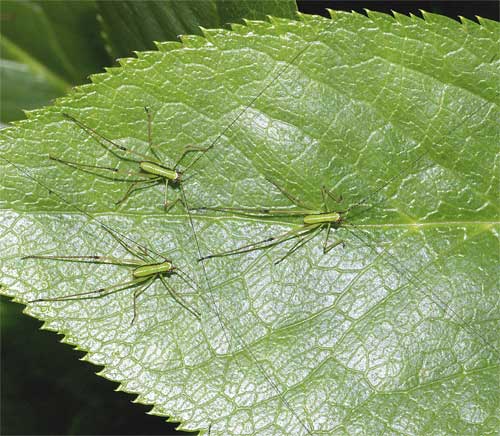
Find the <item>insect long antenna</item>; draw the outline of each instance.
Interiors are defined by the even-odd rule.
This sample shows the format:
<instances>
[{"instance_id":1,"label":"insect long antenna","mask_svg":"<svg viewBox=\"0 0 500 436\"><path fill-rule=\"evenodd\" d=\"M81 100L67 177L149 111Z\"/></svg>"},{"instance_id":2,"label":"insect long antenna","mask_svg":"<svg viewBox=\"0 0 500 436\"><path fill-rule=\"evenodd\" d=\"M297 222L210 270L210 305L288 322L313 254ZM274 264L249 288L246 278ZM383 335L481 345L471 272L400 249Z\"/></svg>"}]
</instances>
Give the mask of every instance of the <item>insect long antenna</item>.
<instances>
[{"instance_id":1,"label":"insect long antenna","mask_svg":"<svg viewBox=\"0 0 500 436\"><path fill-rule=\"evenodd\" d=\"M415 159L408 164L407 168L399 171L380 186L365 197L351 206L342 213L346 214L351 210L359 206L366 204L367 201L385 188L396 179L400 177L403 172L408 170L408 167L413 167L419 162L426 156L428 155L431 150L430 148L423 152ZM491 102L486 102L481 105L475 110L458 123L450 130L446 133L448 134L457 129L476 114L484 107ZM375 206L372 206L367 209L363 212L365 212Z\"/></svg>"},{"instance_id":2,"label":"insect long antenna","mask_svg":"<svg viewBox=\"0 0 500 436\"><path fill-rule=\"evenodd\" d=\"M1 159L9 164L29 179L33 181L48 191L49 193L88 218L92 221L96 222L100 227L114 237L119 236L125 241L128 241L132 244L134 244L139 247L146 253L151 253L158 257L162 257L160 254L149 248L143 246L128 236L118 231L113 229L106 224L75 204L69 201L61 194L50 187L45 183L34 176L27 170L21 167L12 161L0 155L0 159Z\"/></svg>"},{"instance_id":3,"label":"insect long antenna","mask_svg":"<svg viewBox=\"0 0 500 436\"><path fill-rule=\"evenodd\" d=\"M176 273L181 279L185 283L192 289L197 292L196 283L190 278L188 274L184 272L181 268L177 267L176 268Z\"/></svg>"},{"instance_id":4,"label":"insect long antenna","mask_svg":"<svg viewBox=\"0 0 500 436\"><path fill-rule=\"evenodd\" d=\"M221 326L227 342L230 343L229 331L235 334L237 339L246 351L265 378L269 384L277 394L280 399L285 406L293 415L299 423L305 430L308 434L312 434L308 426L300 417L288 401L283 395L282 391L274 380L269 375L266 370L256 358L236 328L230 328L227 323L213 295L213 290L208 277L208 273L203 262L201 262L203 273L207 287L210 300L211 300L209 305L213 310ZM182 200L186 206L186 209L190 225L193 235L198 255L201 259L202 256L199 242L195 228L192 216L187 205L187 201L183 187L181 184L180 189ZM207 303L202 292L199 296Z\"/></svg>"},{"instance_id":5,"label":"insect long antenna","mask_svg":"<svg viewBox=\"0 0 500 436\"><path fill-rule=\"evenodd\" d=\"M86 125L86 124L72 116L64 112L63 111L62 115L76 124L84 131L96 139L99 144L119 158L125 159L134 162L138 162L140 161L129 156L125 157L120 155L117 153L122 153L126 155L132 155L137 157L143 160L151 160L151 158L141 153L132 150L118 143L113 141L101 134L96 130Z\"/></svg>"},{"instance_id":6,"label":"insect long antenna","mask_svg":"<svg viewBox=\"0 0 500 436\"><path fill-rule=\"evenodd\" d=\"M311 47L315 41L314 39L307 44L292 57L278 72L250 101L226 127L216 137L208 147L206 147L206 151L195 157L188 165L185 169L186 172L191 167L210 151L236 122L244 115L272 84L276 82L294 63L297 59ZM323 32L320 32L320 34L327 31L332 26L334 21L332 21Z\"/></svg>"}]
</instances>

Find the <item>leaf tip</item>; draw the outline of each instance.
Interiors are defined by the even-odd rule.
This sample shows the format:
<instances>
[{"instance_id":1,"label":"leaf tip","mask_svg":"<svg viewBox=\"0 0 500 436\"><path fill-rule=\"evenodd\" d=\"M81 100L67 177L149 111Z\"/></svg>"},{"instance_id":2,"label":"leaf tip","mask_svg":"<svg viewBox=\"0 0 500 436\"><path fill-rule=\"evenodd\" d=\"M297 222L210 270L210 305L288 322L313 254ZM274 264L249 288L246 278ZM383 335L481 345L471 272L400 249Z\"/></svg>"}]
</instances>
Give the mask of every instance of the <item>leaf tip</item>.
<instances>
[{"instance_id":1,"label":"leaf tip","mask_svg":"<svg viewBox=\"0 0 500 436\"><path fill-rule=\"evenodd\" d=\"M338 15L337 11L329 8L326 9L326 10L330 16L330 19L335 19L339 16Z\"/></svg>"},{"instance_id":2,"label":"leaf tip","mask_svg":"<svg viewBox=\"0 0 500 436\"><path fill-rule=\"evenodd\" d=\"M428 21L431 17L429 13L423 9L421 9L419 8L418 10L422 18L426 21ZM414 16L418 17L417 15Z\"/></svg>"},{"instance_id":3,"label":"leaf tip","mask_svg":"<svg viewBox=\"0 0 500 436\"><path fill-rule=\"evenodd\" d=\"M490 20L486 18L476 15L475 16L476 20L478 21L479 25L483 26L487 26L491 23L495 23L498 24L498 22Z\"/></svg>"},{"instance_id":4,"label":"leaf tip","mask_svg":"<svg viewBox=\"0 0 500 436\"><path fill-rule=\"evenodd\" d=\"M156 42L156 45L158 52L166 53L177 49L182 48L183 43L178 41L164 41L162 42Z\"/></svg>"}]
</instances>

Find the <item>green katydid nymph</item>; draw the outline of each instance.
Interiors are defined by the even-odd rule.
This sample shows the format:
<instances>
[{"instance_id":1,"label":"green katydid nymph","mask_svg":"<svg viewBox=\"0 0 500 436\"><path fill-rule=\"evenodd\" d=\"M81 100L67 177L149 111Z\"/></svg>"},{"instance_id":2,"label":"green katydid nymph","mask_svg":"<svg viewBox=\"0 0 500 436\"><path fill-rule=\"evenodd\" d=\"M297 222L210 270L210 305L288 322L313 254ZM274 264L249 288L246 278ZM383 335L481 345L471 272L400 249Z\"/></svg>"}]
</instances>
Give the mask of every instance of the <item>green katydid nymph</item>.
<instances>
[{"instance_id":1,"label":"green katydid nymph","mask_svg":"<svg viewBox=\"0 0 500 436\"><path fill-rule=\"evenodd\" d=\"M128 243L108 228L104 228L135 258L121 258L110 256L89 255L85 256L32 255L26 256L22 259L43 259L57 261L78 262L126 266L133 267L130 279L116 284L94 290L54 297L39 298L29 301L29 303L80 300L102 298L106 296L130 289L134 289L133 296L133 317L131 323L133 324L137 317L137 300L156 280L160 280L163 285L174 299L185 309L197 318L201 318L199 312L191 307L173 288L168 282L168 278L175 274L191 287L193 287L181 270L174 266L172 262L166 258L156 262L152 259L150 254L141 247L135 249Z\"/></svg>"},{"instance_id":2,"label":"green katydid nymph","mask_svg":"<svg viewBox=\"0 0 500 436\"><path fill-rule=\"evenodd\" d=\"M323 186L321 190L323 201L321 210L312 210L303 205L299 200L271 179L267 180L272 184L294 204L302 209L245 208L209 207L202 207L192 208L192 210L207 210L257 216L281 216L288 217L299 216L303 217L302 225L279 235L269 237L265 239L222 252L199 257L199 262L212 258L236 255L272 247L288 240L298 239L285 255L274 262L278 264L303 246L317 235L322 229L326 227L326 236L323 243L323 253L326 254L339 245L344 245L344 240L339 240L329 243L330 230L346 226L345 217L354 207L366 206L367 200L381 191L400 176L403 171L399 171L361 200L342 211L330 209L327 204L329 198L338 203L342 202L342 197L336 198ZM463 124L485 106L486 102L468 115L450 131L454 130ZM417 158L410 162L408 166L414 166L426 156L431 149L428 149L420 154ZM356 227L351 223L348 227Z\"/></svg>"},{"instance_id":3,"label":"green katydid nymph","mask_svg":"<svg viewBox=\"0 0 500 436\"><path fill-rule=\"evenodd\" d=\"M249 244L238 247L234 249L201 257L199 261L217 257L221 257L241 254L257 250L268 248L291 239L297 239L297 241L284 256L277 260L274 264L278 264L300 248L313 238L324 228L326 228L326 236L323 242L323 253L326 254L339 245L344 244L344 240L337 240L329 243L331 229L339 228L342 224L344 220L344 215L359 204L354 205L343 211L333 211L329 209L327 203L328 199L333 199L336 203L342 201L342 198L335 198L332 193L324 187L320 188L323 199L323 209L319 211L308 209L304 206L294 197L275 183L271 182L294 203L300 205L303 209L295 209L247 208L219 208L205 207L195 208L192 210L210 210L226 212L233 212L238 214L268 216L303 216L302 225L298 227L279 235L274 236Z\"/></svg>"},{"instance_id":4,"label":"green katydid nymph","mask_svg":"<svg viewBox=\"0 0 500 436\"><path fill-rule=\"evenodd\" d=\"M152 155L144 154L133 150L104 136L97 131L75 117L66 113L62 115L95 139L103 147L121 160L134 162L137 166L137 171L127 171L109 166L102 166L67 160L59 157L49 156L50 159L66 165L73 168L115 181L129 183L130 185L125 193L115 204L121 204L134 193L158 184L164 184L164 207L168 212L180 199L168 202L168 191L169 185L175 187L182 183L183 173L179 168L186 155L191 152L206 152L210 147L199 147L191 145L186 146L172 168L163 164L152 140L152 117L150 109L145 107L147 117L148 149ZM189 169L191 164L184 169Z\"/></svg>"}]
</instances>

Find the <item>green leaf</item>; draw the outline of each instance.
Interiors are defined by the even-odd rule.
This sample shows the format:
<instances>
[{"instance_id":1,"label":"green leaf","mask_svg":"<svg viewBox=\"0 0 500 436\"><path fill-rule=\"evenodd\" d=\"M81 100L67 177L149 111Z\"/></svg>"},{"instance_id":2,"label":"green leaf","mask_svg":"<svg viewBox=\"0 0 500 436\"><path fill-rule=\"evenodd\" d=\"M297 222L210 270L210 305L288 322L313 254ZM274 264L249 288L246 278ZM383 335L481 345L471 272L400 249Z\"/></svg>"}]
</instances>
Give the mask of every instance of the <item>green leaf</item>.
<instances>
[{"instance_id":1,"label":"green leaf","mask_svg":"<svg viewBox=\"0 0 500 436\"><path fill-rule=\"evenodd\" d=\"M0 74L2 78L2 85L0 90L2 99L0 107L0 119L5 122L23 118L24 116L21 108L29 108L40 107L62 94L66 91L65 87L61 86L48 79L49 74L44 71L37 71L37 68L32 69L26 63L2 59L0 63Z\"/></svg>"},{"instance_id":2,"label":"green leaf","mask_svg":"<svg viewBox=\"0 0 500 436\"><path fill-rule=\"evenodd\" d=\"M130 56L132 51L154 49L154 41L178 40L178 35L195 34L201 34L200 26L207 28L214 28L221 27L229 23L242 22L242 18L249 19L264 19L266 15L280 16L286 18L294 18L297 8L294 0L194 0L188 1L160 0L144 2L126 1L121 2L111 1L101 1L97 3L100 13L100 19L109 50L113 58Z\"/></svg>"},{"instance_id":3,"label":"green leaf","mask_svg":"<svg viewBox=\"0 0 500 436\"><path fill-rule=\"evenodd\" d=\"M22 109L31 109L47 103L52 99L67 92L71 85L85 82L88 75L100 70L102 66L109 63L99 35L99 27L96 17L96 10L94 1L39 1L30 0L26 1L2 1L1 52L2 61L0 65L2 77L2 122L23 118Z\"/></svg>"},{"instance_id":4,"label":"green leaf","mask_svg":"<svg viewBox=\"0 0 500 436\"><path fill-rule=\"evenodd\" d=\"M2 102L0 115L3 123L24 118L22 110L39 107L66 92L70 86L86 82L88 75L98 72L111 62L104 51L109 50L112 58L130 56L133 50L144 50L154 48L153 41L177 40L179 34L200 33L199 26L218 27L228 22L239 22L244 17L251 19L263 19L267 14L292 18L296 8L294 0L239 1L225 0L180 2L176 1L137 2L123 1L49 1L30 0L26 1L6 1L2 3L1 51L2 60L0 64Z\"/></svg>"},{"instance_id":5,"label":"green leaf","mask_svg":"<svg viewBox=\"0 0 500 436\"><path fill-rule=\"evenodd\" d=\"M97 20L95 19L96 9L94 2L90 1L74 1L70 2L58 1L45 2L41 1L30 0L21 2L17 1L8 1L2 2L2 38L9 42L17 51L12 50L6 57L11 59L26 60L28 64L35 62L42 64L63 82L70 83L81 83L101 65L105 54L100 46L102 41L96 36L99 32ZM17 55L20 51L25 55Z\"/></svg>"},{"instance_id":6,"label":"green leaf","mask_svg":"<svg viewBox=\"0 0 500 436\"><path fill-rule=\"evenodd\" d=\"M498 274L499 189L497 163L499 62L494 53L500 38L499 24L486 20L459 23L427 13L424 20L399 15L335 13L332 20L303 16L300 22L281 19L233 26L233 31L211 30L176 43L160 43L158 52L145 52L100 76L51 107L31 113L29 119L2 133L1 291L20 302L93 290L129 279L131 270L121 266L25 259L26 254L130 256L98 221L171 260L197 282L198 294L193 294L181 277L171 276L167 282L203 315L199 321L181 307L158 281L138 299L138 318L133 325L132 289L99 299L27 304L26 313L45 321L45 328L64 333L64 341L87 352L87 361L105 366L100 375L121 383L121 389L138 394L138 401L153 406L152 412L182 423L182 429L211 429L211 435L242 434L493 434L498 426L499 339ZM147 154L147 126L143 106L152 108L152 137L165 164L174 162L186 144L207 146L222 134L216 145L185 172L184 188L190 206L295 207L269 179L313 210L322 207L321 185L343 195L341 210L367 199L367 207L354 207L333 237L345 240L345 247L322 254L323 232L279 265L274 264L294 243L281 244L273 249L205 261L207 285L186 211L180 206L166 215L163 209L163 186L146 189L115 206L128 185L79 171L49 160L48 155L89 164L110 165L133 170L133 163L120 160L61 114L70 113L115 142ZM192 213L202 254L218 252L300 227L300 218L249 217L217 213ZM72 205L92 213L94 221Z\"/></svg>"}]
</instances>

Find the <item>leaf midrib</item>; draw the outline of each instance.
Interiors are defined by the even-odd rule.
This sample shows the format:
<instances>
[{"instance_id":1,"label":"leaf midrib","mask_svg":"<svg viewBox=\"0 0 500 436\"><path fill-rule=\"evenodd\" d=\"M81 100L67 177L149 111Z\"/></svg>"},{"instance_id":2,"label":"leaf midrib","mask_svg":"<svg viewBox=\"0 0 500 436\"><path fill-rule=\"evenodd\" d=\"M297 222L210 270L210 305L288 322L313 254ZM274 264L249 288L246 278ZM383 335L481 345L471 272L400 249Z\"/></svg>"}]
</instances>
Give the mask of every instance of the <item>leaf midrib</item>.
<instances>
[{"instance_id":1,"label":"leaf midrib","mask_svg":"<svg viewBox=\"0 0 500 436\"><path fill-rule=\"evenodd\" d=\"M360 224L352 223L352 227L359 228L403 228L411 229L431 227L450 226L495 226L500 225L500 220L486 220L474 220L468 221L462 220L442 221L395 223L376 223ZM256 222L259 223L292 226L297 225L296 220L299 224L303 224L299 216L291 216L284 220L279 220L275 218L259 218L255 216L229 215L211 215L191 214L192 218L196 220L231 221ZM93 212L91 215L98 221L98 217L114 216L134 218L158 218L165 217L183 219L189 219L188 214L160 213L128 213L106 212ZM3 209L2 212L12 212L28 216L32 215L35 216L45 215L54 216L81 216L90 220L90 218L81 213L70 211L60 211L54 212L43 210L20 211L13 209Z\"/></svg>"}]
</instances>

